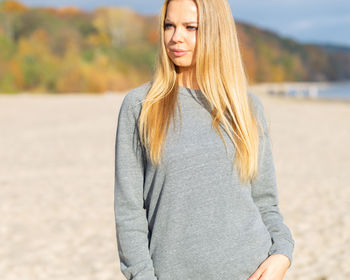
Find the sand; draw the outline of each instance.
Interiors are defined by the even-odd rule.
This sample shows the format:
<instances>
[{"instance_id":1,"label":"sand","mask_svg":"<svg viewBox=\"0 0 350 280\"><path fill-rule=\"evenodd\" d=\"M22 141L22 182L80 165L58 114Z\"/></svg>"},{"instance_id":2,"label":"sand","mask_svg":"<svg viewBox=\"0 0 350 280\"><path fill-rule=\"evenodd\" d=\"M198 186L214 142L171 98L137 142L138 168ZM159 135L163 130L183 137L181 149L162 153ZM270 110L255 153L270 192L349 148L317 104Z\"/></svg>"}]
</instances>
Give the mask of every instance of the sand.
<instances>
[{"instance_id":1,"label":"sand","mask_svg":"<svg viewBox=\"0 0 350 280\"><path fill-rule=\"evenodd\" d=\"M119 262L116 247L113 205L114 159L114 144L118 110L124 94L35 95L21 94L13 96L0 94L0 171L1 220L0 233L0 274L2 280L77 279L87 280L91 279L108 280L125 279L119 271ZM258 94L265 107L265 113L270 125L279 192L280 208L296 242L293 262L284 279L333 280L350 279L350 221L349 217L350 199L350 103L314 100L310 101Z\"/></svg>"}]
</instances>

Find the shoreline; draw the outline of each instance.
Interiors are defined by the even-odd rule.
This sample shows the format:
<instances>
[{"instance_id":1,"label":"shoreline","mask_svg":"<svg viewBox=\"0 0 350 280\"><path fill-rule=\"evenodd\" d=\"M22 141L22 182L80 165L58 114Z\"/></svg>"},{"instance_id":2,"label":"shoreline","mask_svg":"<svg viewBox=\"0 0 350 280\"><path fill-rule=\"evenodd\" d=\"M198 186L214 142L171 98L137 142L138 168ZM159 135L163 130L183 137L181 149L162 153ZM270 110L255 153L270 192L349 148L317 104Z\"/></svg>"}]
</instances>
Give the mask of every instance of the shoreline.
<instances>
[{"instance_id":1,"label":"shoreline","mask_svg":"<svg viewBox=\"0 0 350 280\"><path fill-rule=\"evenodd\" d=\"M343 80L345 81L325 82L277 82L271 83L267 82L251 84L247 87L248 91L261 95L273 96L285 98L292 100L312 101L333 102L350 103L350 80ZM131 89L123 91L108 91L99 93L85 92L56 93L54 92L27 92L25 91L17 93L9 93L1 92L0 96L53 96L71 96L76 95L83 96L81 95L95 96L112 95L116 94L118 95L127 93ZM343 92L340 95L336 93L332 93L333 89L335 90L340 87L345 88L344 91L348 89L348 93Z\"/></svg>"},{"instance_id":2,"label":"shoreline","mask_svg":"<svg viewBox=\"0 0 350 280\"><path fill-rule=\"evenodd\" d=\"M248 86L248 90L250 90L259 94L263 94L271 96L279 96L284 98L299 99L304 101L313 100L320 100L328 102L331 101L350 102L350 81L337 81L335 82L291 82L269 83L264 83L252 84ZM341 88L343 92L340 94L336 92ZM344 92L348 89L349 91L348 93Z\"/></svg>"}]
</instances>

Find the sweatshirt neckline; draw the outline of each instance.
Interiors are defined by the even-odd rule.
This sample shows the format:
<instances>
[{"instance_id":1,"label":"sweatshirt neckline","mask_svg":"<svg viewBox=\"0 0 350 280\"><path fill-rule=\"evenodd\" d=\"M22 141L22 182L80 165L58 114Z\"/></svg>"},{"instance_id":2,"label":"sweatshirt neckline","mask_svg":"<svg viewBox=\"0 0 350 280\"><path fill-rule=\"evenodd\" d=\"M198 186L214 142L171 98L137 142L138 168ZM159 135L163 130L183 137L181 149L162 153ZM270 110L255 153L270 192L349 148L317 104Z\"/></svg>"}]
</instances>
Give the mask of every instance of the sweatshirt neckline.
<instances>
[{"instance_id":1,"label":"sweatshirt neckline","mask_svg":"<svg viewBox=\"0 0 350 280\"><path fill-rule=\"evenodd\" d=\"M200 89L195 89L184 87L179 85L178 87L179 89L179 93L184 94L182 95L198 94L202 93Z\"/></svg>"}]
</instances>

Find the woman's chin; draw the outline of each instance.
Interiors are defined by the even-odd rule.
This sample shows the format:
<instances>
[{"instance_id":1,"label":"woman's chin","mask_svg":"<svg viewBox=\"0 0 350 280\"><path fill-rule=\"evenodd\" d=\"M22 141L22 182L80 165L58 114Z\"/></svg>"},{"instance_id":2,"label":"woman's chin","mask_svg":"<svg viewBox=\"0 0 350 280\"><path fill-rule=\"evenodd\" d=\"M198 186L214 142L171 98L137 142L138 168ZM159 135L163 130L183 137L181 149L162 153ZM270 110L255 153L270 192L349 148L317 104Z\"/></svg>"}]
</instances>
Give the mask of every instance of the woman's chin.
<instances>
[{"instance_id":1,"label":"woman's chin","mask_svg":"<svg viewBox=\"0 0 350 280\"><path fill-rule=\"evenodd\" d=\"M184 68L187 68L192 67L192 64L188 62L185 62L177 60L173 60L173 62L176 66Z\"/></svg>"}]
</instances>

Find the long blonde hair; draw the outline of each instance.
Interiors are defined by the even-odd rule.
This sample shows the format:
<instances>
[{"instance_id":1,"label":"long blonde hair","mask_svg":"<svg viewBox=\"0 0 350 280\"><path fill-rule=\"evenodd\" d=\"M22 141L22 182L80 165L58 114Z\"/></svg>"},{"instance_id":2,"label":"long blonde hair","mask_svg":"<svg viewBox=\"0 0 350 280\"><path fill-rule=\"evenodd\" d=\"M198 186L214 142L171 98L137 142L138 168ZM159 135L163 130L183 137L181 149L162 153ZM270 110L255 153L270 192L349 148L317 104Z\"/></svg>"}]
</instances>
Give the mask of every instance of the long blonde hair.
<instances>
[{"instance_id":1,"label":"long blonde hair","mask_svg":"<svg viewBox=\"0 0 350 280\"><path fill-rule=\"evenodd\" d=\"M252 113L247 94L247 82L240 52L235 23L227 0L193 0L197 5L199 19L197 35L196 68L196 78L199 87L211 106L212 126L224 142L227 152L227 146L220 130L220 122L236 147L235 162L241 182L245 183L257 177L258 167L258 159L259 141L258 124ZM160 162L164 145L164 140L168 132L170 122L174 117L175 107L177 103L178 85L176 67L167 54L164 43L164 22L168 4L172 0L166 0L163 5L161 15L159 19L159 50L156 68L151 86L143 103L138 123L141 144L145 147L152 164L156 165Z\"/></svg>"}]
</instances>

